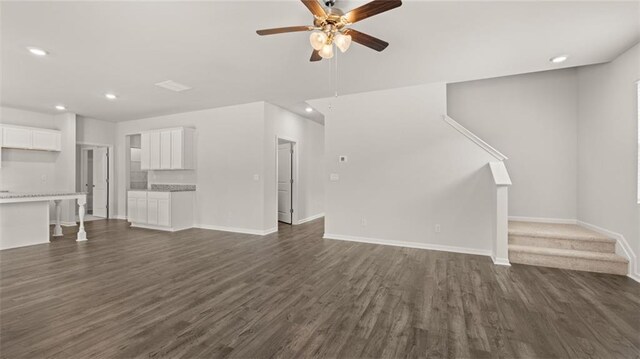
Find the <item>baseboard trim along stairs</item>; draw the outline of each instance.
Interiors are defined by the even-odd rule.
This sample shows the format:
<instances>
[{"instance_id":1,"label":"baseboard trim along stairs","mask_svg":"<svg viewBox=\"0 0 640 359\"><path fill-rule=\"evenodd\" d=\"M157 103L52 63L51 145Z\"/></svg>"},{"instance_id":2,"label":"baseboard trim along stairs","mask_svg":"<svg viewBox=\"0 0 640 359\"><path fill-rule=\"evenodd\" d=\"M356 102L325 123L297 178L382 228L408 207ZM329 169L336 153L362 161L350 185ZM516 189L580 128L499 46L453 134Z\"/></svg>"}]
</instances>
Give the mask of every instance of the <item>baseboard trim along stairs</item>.
<instances>
[{"instance_id":1,"label":"baseboard trim along stairs","mask_svg":"<svg viewBox=\"0 0 640 359\"><path fill-rule=\"evenodd\" d=\"M615 253L616 241L592 230L573 224L520 222L516 221L509 221L509 259L511 263L515 263L558 268L622 275L628 275L629 263L627 259Z\"/></svg>"}]
</instances>

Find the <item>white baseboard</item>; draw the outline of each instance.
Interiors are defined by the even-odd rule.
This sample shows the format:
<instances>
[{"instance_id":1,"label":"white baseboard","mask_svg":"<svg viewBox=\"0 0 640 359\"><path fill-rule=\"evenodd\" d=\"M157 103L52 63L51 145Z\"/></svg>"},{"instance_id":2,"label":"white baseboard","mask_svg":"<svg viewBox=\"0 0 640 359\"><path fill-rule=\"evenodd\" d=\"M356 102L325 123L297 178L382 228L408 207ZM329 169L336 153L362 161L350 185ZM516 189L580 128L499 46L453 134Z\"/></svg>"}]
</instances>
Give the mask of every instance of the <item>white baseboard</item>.
<instances>
[{"instance_id":1,"label":"white baseboard","mask_svg":"<svg viewBox=\"0 0 640 359\"><path fill-rule=\"evenodd\" d=\"M434 244L423 243L402 241L372 238L353 236L325 233L322 238L327 239L347 241L375 244L413 248L441 251L486 256L491 256L491 250L486 250L459 247L449 246Z\"/></svg>"},{"instance_id":2,"label":"white baseboard","mask_svg":"<svg viewBox=\"0 0 640 359\"><path fill-rule=\"evenodd\" d=\"M70 227L77 226L77 223L75 222L71 222L61 221L60 224L61 226L66 227ZM51 220L50 223L50 225L54 225L56 224L55 220Z\"/></svg>"},{"instance_id":3,"label":"white baseboard","mask_svg":"<svg viewBox=\"0 0 640 359\"><path fill-rule=\"evenodd\" d=\"M491 255L492 260L495 265L510 266L511 266L510 262L509 262L508 258L499 258L492 256Z\"/></svg>"},{"instance_id":4,"label":"white baseboard","mask_svg":"<svg viewBox=\"0 0 640 359\"><path fill-rule=\"evenodd\" d=\"M300 224L315 220L321 218L325 216L325 214L323 213L319 213L319 214L311 216L308 217L300 220L298 220L298 224Z\"/></svg>"},{"instance_id":5,"label":"white baseboard","mask_svg":"<svg viewBox=\"0 0 640 359\"><path fill-rule=\"evenodd\" d=\"M220 226L212 225L200 224L193 227L204 229L214 230L228 232L247 234L254 235L258 235L262 236L277 232L277 227L272 228L267 230L259 230L243 228L233 227Z\"/></svg>"},{"instance_id":6,"label":"white baseboard","mask_svg":"<svg viewBox=\"0 0 640 359\"><path fill-rule=\"evenodd\" d=\"M577 224L578 221L575 219L570 219L548 218L531 217L513 216L509 216L509 221L531 222L538 223L564 224Z\"/></svg>"},{"instance_id":7,"label":"white baseboard","mask_svg":"<svg viewBox=\"0 0 640 359\"><path fill-rule=\"evenodd\" d=\"M636 255L623 235L583 221L577 221L577 224L616 240L616 253L626 258L629 262L628 276L638 282L640 282L640 268L637 267L637 259Z\"/></svg>"},{"instance_id":8,"label":"white baseboard","mask_svg":"<svg viewBox=\"0 0 640 359\"><path fill-rule=\"evenodd\" d=\"M127 216L121 216L117 215L115 216L111 216L110 219L126 220L127 220Z\"/></svg>"}]
</instances>

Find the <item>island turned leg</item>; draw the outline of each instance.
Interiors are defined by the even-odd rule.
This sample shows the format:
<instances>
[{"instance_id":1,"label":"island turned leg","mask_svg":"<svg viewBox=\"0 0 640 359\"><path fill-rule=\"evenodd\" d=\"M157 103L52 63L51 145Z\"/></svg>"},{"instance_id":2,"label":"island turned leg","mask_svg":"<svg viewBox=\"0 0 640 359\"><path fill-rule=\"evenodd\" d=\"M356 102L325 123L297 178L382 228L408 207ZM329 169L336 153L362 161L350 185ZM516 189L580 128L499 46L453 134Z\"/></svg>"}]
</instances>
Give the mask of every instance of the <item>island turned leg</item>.
<instances>
[{"instance_id":1,"label":"island turned leg","mask_svg":"<svg viewBox=\"0 0 640 359\"><path fill-rule=\"evenodd\" d=\"M86 233L84 227L84 217L85 211L86 197L81 197L83 198L78 198L77 201L79 208L79 229L77 235L77 241L83 241L87 240L86 235Z\"/></svg>"},{"instance_id":2,"label":"island turned leg","mask_svg":"<svg viewBox=\"0 0 640 359\"><path fill-rule=\"evenodd\" d=\"M60 207L61 200L54 200L55 206L55 211L56 219L53 236L55 237L62 236L63 236L63 234L61 224L61 205Z\"/></svg>"}]
</instances>

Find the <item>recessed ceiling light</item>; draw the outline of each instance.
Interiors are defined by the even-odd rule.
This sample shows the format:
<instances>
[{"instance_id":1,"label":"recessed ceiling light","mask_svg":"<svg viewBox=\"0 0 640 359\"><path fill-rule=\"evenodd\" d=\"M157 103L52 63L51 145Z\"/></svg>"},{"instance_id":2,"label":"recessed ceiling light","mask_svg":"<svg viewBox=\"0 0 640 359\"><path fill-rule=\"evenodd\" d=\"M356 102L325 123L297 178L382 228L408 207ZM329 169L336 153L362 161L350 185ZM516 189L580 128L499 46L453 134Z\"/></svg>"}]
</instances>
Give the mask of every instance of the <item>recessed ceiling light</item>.
<instances>
[{"instance_id":1,"label":"recessed ceiling light","mask_svg":"<svg viewBox=\"0 0 640 359\"><path fill-rule=\"evenodd\" d=\"M553 63L561 63L567 60L568 59L568 55L561 55L553 57L549 60L549 61Z\"/></svg>"},{"instance_id":2,"label":"recessed ceiling light","mask_svg":"<svg viewBox=\"0 0 640 359\"><path fill-rule=\"evenodd\" d=\"M310 107L306 107L305 111L309 113L314 111L313 110L311 107Z\"/></svg>"},{"instance_id":3,"label":"recessed ceiling light","mask_svg":"<svg viewBox=\"0 0 640 359\"><path fill-rule=\"evenodd\" d=\"M107 93L106 92L105 97L110 100L114 100L118 98L117 97L115 94L111 93Z\"/></svg>"},{"instance_id":4,"label":"recessed ceiling light","mask_svg":"<svg viewBox=\"0 0 640 359\"><path fill-rule=\"evenodd\" d=\"M48 54L47 51L44 50L39 48L31 47L26 48L28 49L31 54L38 56L45 56Z\"/></svg>"},{"instance_id":5,"label":"recessed ceiling light","mask_svg":"<svg viewBox=\"0 0 640 359\"><path fill-rule=\"evenodd\" d=\"M56 109L61 111L66 110L66 107L63 105L56 105L55 107Z\"/></svg>"}]
</instances>

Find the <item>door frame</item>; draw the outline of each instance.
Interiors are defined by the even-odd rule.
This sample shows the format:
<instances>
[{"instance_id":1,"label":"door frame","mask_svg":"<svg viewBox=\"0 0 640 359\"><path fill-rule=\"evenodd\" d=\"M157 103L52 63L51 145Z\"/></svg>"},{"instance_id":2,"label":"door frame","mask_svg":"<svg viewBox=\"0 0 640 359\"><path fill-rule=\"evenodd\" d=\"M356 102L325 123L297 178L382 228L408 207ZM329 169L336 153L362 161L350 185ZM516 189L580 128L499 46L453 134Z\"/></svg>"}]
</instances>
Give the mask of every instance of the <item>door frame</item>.
<instances>
[{"instance_id":1,"label":"door frame","mask_svg":"<svg viewBox=\"0 0 640 359\"><path fill-rule=\"evenodd\" d=\"M108 157L107 174L108 183L107 190L107 215L105 219L114 218L114 195L115 191L114 186L115 182L114 171L114 145L95 143L79 141L75 143L81 147L81 151L87 149L93 149L98 147L107 148ZM83 177L86 176L85 170L87 169L81 154L80 159L80 167L81 171L80 176L80 187L83 181Z\"/></svg>"},{"instance_id":2,"label":"door frame","mask_svg":"<svg viewBox=\"0 0 640 359\"><path fill-rule=\"evenodd\" d=\"M298 154L300 150L300 142L296 139L290 137L279 135L275 135L275 161L276 165L275 170L275 198L276 204L275 209L276 223L278 223L277 217L278 209L278 176L279 162L278 158L279 140L283 140L292 144L293 153L292 160L292 170L293 184L291 189L292 193L292 206L293 212L291 225L299 225L299 193L298 189L299 177L299 158Z\"/></svg>"}]
</instances>

